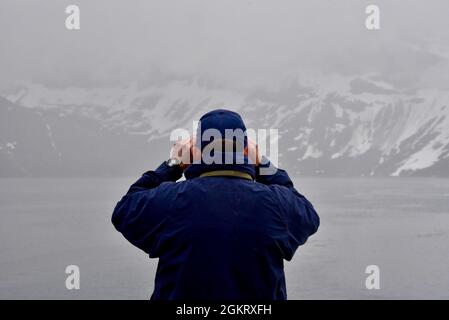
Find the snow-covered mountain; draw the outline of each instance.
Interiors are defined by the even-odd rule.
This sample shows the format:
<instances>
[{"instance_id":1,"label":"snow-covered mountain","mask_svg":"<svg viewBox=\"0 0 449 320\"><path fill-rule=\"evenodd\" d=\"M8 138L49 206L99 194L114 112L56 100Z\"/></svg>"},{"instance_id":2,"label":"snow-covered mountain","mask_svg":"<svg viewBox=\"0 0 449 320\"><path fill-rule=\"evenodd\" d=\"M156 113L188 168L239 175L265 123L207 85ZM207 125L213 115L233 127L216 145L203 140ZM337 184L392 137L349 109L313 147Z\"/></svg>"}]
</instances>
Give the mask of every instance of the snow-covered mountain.
<instances>
[{"instance_id":1,"label":"snow-covered mountain","mask_svg":"<svg viewBox=\"0 0 449 320\"><path fill-rule=\"evenodd\" d=\"M155 164L168 156L170 130L181 127L191 130L192 122L210 109L222 107L235 110L242 114L249 128L279 128L280 165L289 169L290 174L307 175L338 175L353 176L390 175L395 176L414 175L449 176L449 91L438 89L405 90L396 88L378 76L372 74L359 77L332 76L305 84L298 81L270 90L262 88L231 90L196 78L171 80L158 83L134 83L119 87L87 89L81 88L48 88L39 84L27 83L18 84L0 93L0 161L1 175L49 175L72 174L100 175L131 174Z\"/></svg>"}]
</instances>

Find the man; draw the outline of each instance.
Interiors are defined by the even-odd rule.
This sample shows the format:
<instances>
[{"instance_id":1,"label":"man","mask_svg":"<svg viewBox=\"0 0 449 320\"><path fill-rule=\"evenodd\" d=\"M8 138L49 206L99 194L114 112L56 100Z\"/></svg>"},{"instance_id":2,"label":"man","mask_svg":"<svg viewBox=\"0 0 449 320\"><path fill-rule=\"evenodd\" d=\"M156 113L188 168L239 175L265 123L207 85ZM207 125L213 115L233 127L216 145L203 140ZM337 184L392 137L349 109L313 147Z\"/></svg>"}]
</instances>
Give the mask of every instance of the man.
<instances>
[{"instance_id":1,"label":"man","mask_svg":"<svg viewBox=\"0 0 449 320\"><path fill-rule=\"evenodd\" d=\"M159 258L152 299L159 300L187 299L192 300L225 300L256 299L275 300L287 298L283 260L291 260L298 246L304 244L309 236L318 230L319 218L311 203L294 189L292 181L284 170L277 169L269 175L261 175L261 166L268 167L270 163L261 164L258 154L254 162L248 156L257 149L248 140L246 135L232 140L232 162L221 161L207 162L204 154L213 142L216 148L229 143L226 139L203 139L207 130L221 133L225 138L227 129L247 131L243 121L237 113L225 110L214 110L201 117L193 152L195 159L201 158L199 162L187 165L178 151L167 161L163 163L154 171L148 171L133 185L117 205L112 216L113 225L134 245L148 253L151 258ZM224 160L227 150L214 149L214 158ZM184 172L186 181L177 182ZM243 152L239 152L237 145L244 147Z\"/></svg>"}]
</instances>

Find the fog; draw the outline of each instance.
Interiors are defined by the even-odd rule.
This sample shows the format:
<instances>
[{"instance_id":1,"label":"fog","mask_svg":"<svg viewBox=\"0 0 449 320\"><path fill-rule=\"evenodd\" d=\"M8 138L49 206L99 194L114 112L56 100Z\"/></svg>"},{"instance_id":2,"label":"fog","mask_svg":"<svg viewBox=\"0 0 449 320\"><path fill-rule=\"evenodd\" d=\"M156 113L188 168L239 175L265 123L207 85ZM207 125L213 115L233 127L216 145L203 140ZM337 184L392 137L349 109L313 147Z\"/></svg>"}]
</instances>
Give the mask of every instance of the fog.
<instances>
[{"instance_id":1,"label":"fog","mask_svg":"<svg viewBox=\"0 0 449 320\"><path fill-rule=\"evenodd\" d=\"M52 86L100 87L120 83L158 77L196 76L228 86L276 85L293 77L309 78L318 74L378 72L387 76L399 86L441 86L449 80L446 72L448 63L449 32L447 17L449 1L343 1L270 1L266 0L250 1L235 0L225 1L151 1L139 0L131 1L81 0L73 1L51 0L46 1L0 0L0 85L4 86L18 80L32 81ZM70 4L79 5L81 13L81 30L70 31L65 28L65 7ZM370 3L380 7L381 30L370 31L365 28L365 8ZM430 45L436 49L427 50Z\"/></svg>"}]
</instances>

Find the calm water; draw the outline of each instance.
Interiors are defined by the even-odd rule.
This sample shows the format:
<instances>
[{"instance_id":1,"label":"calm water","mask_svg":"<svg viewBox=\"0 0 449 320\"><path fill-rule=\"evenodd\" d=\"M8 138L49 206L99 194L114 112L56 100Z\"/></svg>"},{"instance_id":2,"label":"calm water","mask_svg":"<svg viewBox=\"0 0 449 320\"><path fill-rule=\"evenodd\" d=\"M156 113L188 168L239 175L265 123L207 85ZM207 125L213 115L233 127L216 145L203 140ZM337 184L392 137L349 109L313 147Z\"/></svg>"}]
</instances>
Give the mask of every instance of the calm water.
<instances>
[{"instance_id":1,"label":"calm water","mask_svg":"<svg viewBox=\"0 0 449 320\"><path fill-rule=\"evenodd\" d=\"M449 298L449 180L441 179L347 179L301 178L296 180L297 189L308 197L314 204L321 217L322 223L320 230L305 246L299 249L293 261L285 263L289 299L380 298ZM145 299L150 296L157 262L131 246L114 229L110 222L110 216L114 206L134 179L0 179L0 299L19 298L109 299ZM81 289L69 291L65 288L65 267L71 264L79 265L81 272ZM379 265L381 274L381 290L366 290L365 285L365 267L372 264Z\"/></svg>"}]
</instances>

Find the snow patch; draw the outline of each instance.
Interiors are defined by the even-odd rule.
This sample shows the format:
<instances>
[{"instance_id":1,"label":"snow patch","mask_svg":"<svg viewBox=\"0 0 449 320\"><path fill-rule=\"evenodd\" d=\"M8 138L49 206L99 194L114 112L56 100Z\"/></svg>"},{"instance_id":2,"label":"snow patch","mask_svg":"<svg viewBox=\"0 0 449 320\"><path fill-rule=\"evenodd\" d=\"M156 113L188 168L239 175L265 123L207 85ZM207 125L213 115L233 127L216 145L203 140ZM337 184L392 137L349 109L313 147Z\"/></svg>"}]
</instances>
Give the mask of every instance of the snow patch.
<instances>
[{"instance_id":1,"label":"snow patch","mask_svg":"<svg viewBox=\"0 0 449 320\"><path fill-rule=\"evenodd\" d=\"M323 154L322 152L315 147L311 145L309 145L306 150L306 151L301 160L304 160L308 158L318 158L322 156Z\"/></svg>"}]
</instances>

